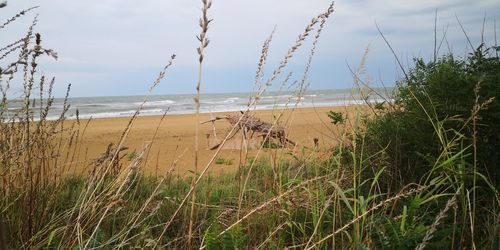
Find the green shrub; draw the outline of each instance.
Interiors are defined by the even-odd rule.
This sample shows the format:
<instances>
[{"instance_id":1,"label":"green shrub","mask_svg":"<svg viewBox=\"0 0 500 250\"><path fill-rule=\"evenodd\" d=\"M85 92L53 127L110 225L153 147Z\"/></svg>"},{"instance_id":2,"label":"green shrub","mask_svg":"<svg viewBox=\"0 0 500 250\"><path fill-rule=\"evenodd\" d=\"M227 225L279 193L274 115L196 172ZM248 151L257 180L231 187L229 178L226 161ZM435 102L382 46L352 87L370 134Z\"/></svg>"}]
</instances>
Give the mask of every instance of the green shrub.
<instances>
[{"instance_id":1,"label":"green shrub","mask_svg":"<svg viewBox=\"0 0 500 250\"><path fill-rule=\"evenodd\" d=\"M215 161L215 164L218 165L232 165L233 163L233 159L226 159L222 157L218 157Z\"/></svg>"},{"instance_id":2,"label":"green shrub","mask_svg":"<svg viewBox=\"0 0 500 250\"><path fill-rule=\"evenodd\" d=\"M442 153L448 150L450 154L462 151L463 159L468 170L472 170L474 153L473 139L475 134L477 149L477 166L480 171L488 175L498 183L498 175L495 167L500 158L500 105L498 101L500 90L500 60L493 52L499 48L486 48L481 45L465 59L459 59L451 55L444 56L436 61L425 63L422 58L415 59L415 67L408 73L407 77L397 83L397 91L393 97L398 110L387 113L367 122L367 144L373 152L386 147L392 169L393 178L402 183L417 182L442 158ZM474 113L474 106L484 104L478 112ZM475 115L477 123L475 127L472 119Z\"/></svg>"},{"instance_id":3,"label":"green shrub","mask_svg":"<svg viewBox=\"0 0 500 250\"><path fill-rule=\"evenodd\" d=\"M328 111L327 114L330 119L330 121L331 123L336 125L337 124L343 124L344 122L344 117L342 113L340 112Z\"/></svg>"}]
</instances>

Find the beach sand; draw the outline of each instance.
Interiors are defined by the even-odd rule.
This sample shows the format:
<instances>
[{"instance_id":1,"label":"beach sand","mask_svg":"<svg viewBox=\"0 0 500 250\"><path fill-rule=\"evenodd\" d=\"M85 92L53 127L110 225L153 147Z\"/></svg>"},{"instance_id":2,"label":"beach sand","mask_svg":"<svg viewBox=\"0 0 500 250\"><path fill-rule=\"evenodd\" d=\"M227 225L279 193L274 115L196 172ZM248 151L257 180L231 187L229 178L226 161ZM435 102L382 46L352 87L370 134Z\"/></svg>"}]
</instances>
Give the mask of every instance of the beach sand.
<instances>
[{"instance_id":1,"label":"beach sand","mask_svg":"<svg viewBox=\"0 0 500 250\"><path fill-rule=\"evenodd\" d=\"M196 114L184 114L182 115L166 115L162 121L162 116L140 116L135 120L129 133L125 139L123 146L129 148L120 152L123 157L121 162L125 165L131 163L134 156L138 155L149 146L141 165L142 171L150 175L162 175L168 172L181 176L185 176L195 171L195 134ZM270 157L278 153L283 155L288 152L303 152L304 146L308 151L325 152L338 142L339 126L331 124L326 113L331 110L350 114L352 116L354 110L363 109L363 106L335 107L307 108L300 108L293 110L257 110L255 116L263 121L272 122L273 118L283 114L279 123L286 128L287 137L295 142L297 146L279 150L265 149L259 152L259 156ZM75 164L71 164L70 173L81 174L90 171L92 162L104 153L111 142L116 146L130 118L104 118L91 120L79 140L76 155L72 160ZM216 150L207 149L215 144L217 139L222 140L232 127L225 119L214 122L216 137L214 133L214 127L211 122L199 125L199 149L198 172L212 159ZM255 156L258 150L254 147L247 150L241 148L242 135L238 134L228 144L216 158L224 159L225 163L213 164L210 168L210 173L217 173L235 171L245 155L249 157ZM200 121L205 121L215 117L219 117L229 114L234 115L238 112L224 112L226 113L200 114ZM262 138L256 138L250 142L256 144L261 143ZM315 149L314 138L318 139L318 148ZM80 120L83 130L83 125L88 121Z\"/></svg>"}]
</instances>

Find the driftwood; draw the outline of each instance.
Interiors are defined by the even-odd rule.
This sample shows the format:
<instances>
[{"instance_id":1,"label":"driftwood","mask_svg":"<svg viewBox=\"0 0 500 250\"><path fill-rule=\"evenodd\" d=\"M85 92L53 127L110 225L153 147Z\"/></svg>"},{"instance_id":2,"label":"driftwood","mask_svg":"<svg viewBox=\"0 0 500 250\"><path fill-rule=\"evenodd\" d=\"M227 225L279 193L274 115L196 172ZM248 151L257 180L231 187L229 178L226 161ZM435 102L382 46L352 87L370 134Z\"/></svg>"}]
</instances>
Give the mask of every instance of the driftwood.
<instances>
[{"instance_id":1,"label":"driftwood","mask_svg":"<svg viewBox=\"0 0 500 250\"><path fill-rule=\"evenodd\" d=\"M239 115L229 115L222 117L216 117L212 119L205 121L200 124L202 124L210 122L214 122L218 120L227 120L230 124L234 126L237 124L238 126L231 136L227 139L233 138L241 129L246 139L250 131L250 139L256 133L264 139L264 142L269 141L269 138L274 138L279 140L282 146L289 144L295 147L296 143L288 139L286 136L285 128L284 127L263 121L258 118L243 113ZM219 147L221 143L220 143L210 148L211 150L215 149ZM240 121L239 125L238 121Z\"/></svg>"}]
</instances>

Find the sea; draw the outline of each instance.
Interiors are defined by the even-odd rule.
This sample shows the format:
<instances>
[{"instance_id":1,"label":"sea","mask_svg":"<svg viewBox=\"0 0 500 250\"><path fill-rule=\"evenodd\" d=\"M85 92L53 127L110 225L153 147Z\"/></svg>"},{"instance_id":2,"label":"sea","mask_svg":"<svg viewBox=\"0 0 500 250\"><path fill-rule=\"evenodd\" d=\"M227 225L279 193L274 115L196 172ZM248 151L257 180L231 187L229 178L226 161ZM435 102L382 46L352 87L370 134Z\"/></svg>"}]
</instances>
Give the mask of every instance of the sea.
<instances>
[{"instance_id":1,"label":"sea","mask_svg":"<svg viewBox=\"0 0 500 250\"><path fill-rule=\"evenodd\" d=\"M366 103L358 92L351 89L332 89L328 90L309 90L299 98L294 92L267 92L261 96L253 108L259 110L287 108L296 107L298 108L315 107L341 106ZM94 118L127 117L132 116L144 101L146 96L137 95L135 96L113 96L91 97L76 97L70 98L66 101L70 106L65 118L75 119L77 111L79 119ZM196 108L194 100L195 94L176 94L174 95L153 95L149 96L148 101L144 103L139 115L187 114L196 113ZM243 92L241 93L222 93L202 94L200 100L200 111L203 113L237 111L243 111L247 109L250 99L255 93ZM60 116L64 106L64 98L56 98L53 103L47 119L56 119ZM381 96L373 95L367 100L370 102L385 102L392 91L392 87L385 89L375 89ZM8 109L11 114L20 109L23 102L19 100L9 102Z\"/></svg>"}]
</instances>

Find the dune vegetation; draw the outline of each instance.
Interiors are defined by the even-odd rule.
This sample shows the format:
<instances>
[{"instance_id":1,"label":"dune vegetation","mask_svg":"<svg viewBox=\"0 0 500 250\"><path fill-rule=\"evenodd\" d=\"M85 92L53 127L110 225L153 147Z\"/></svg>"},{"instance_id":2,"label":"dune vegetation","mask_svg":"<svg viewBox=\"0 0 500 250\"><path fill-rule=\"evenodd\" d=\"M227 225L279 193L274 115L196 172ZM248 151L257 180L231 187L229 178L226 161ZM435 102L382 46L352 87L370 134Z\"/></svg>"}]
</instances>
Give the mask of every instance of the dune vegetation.
<instances>
[{"instance_id":1,"label":"dune vegetation","mask_svg":"<svg viewBox=\"0 0 500 250\"><path fill-rule=\"evenodd\" d=\"M0 248L26 249L113 249L117 248L208 249L500 249L499 173L497 165L500 160L500 68L499 47L481 43L464 59L450 52L442 56L437 50L433 61L415 57L412 68L405 69L390 98L382 103L369 102L353 114L330 112L331 128L328 132L338 143L325 151L305 147L292 152L269 140L258 151L273 152L272 157L242 155L242 159L225 159L219 155L222 147L214 151L211 161L202 163L196 158L193 175L180 177L167 172L153 177L140 171L149 154L148 147L124 158L120 150L148 98L130 119L119 140L90 165L85 175L68 175L65 171L79 162L73 160L83 150L79 143L92 120L80 120L76 113L76 122L69 123L66 118L70 103L66 102L58 120L46 119L54 101L52 90L56 80L37 71L40 57L58 57L54 50L44 48L42 36L36 32L37 17L24 35L16 41L1 41L0 54L0 230ZM255 79L256 91L244 113L252 117L252 108L270 85L291 86L299 98L308 89L307 79L316 48L327 19L335 14L333 4L308 23L281 61L266 79L264 73L273 33L264 41ZM202 0L198 51L199 77L195 102L199 114L199 92L202 85L204 50L209 48L211 0ZM283 68L299 49L308 49L309 55L301 78L292 83ZM353 75L353 88L367 99L378 94L363 78L366 55ZM207 174L211 166L239 162L238 171L217 175ZM148 97L176 62L173 54L150 87ZM0 33L7 26L29 16L35 8L22 11L0 26ZM11 86L19 82L23 88L20 95L12 99ZM22 109L8 109L13 101L23 103ZM239 118L231 129L236 130L245 119ZM277 115L272 125L282 124L281 115ZM312 41L310 49L303 47L308 38ZM265 136L272 137L274 129L270 129ZM287 109L298 107L292 101ZM222 144L230 137L230 130Z\"/></svg>"}]
</instances>

